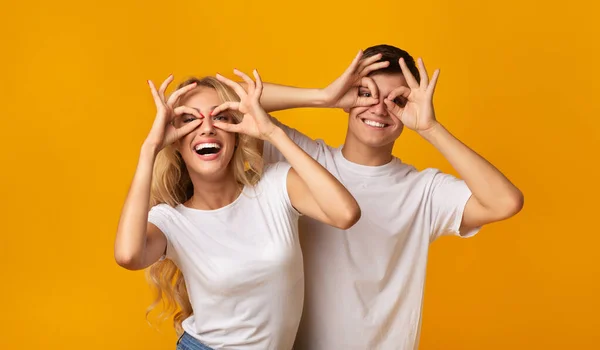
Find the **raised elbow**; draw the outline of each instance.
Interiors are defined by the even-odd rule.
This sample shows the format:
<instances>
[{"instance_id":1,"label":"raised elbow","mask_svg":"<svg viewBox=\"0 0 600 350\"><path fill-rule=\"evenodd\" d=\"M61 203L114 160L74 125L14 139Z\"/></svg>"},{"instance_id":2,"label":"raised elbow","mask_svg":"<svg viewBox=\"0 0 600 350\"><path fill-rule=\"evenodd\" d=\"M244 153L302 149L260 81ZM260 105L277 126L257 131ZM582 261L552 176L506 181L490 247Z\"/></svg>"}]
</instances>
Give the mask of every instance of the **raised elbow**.
<instances>
[{"instance_id":1,"label":"raised elbow","mask_svg":"<svg viewBox=\"0 0 600 350\"><path fill-rule=\"evenodd\" d=\"M512 213L512 215L515 215L521 211L524 205L524 197L523 193L519 190L518 189L514 195L513 195L511 199L511 203L509 208Z\"/></svg>"},{"instance_id":2,"label":"raised elbow","mask_svg":"<svg viewBox=\"0 0 600 350\"><path fill-rule=\"evenodd\" d=\"M114 253L116 263L120 266L126 269L131 270L140 270L138 261L139 260L135 255L128 252L122 251L115 249L115 255Z\"/></svg>"},{"instance_id":3,"label":"raised elbow","mask_svg":"<svg viewBox=\"0 0 600 350\"><path fill-rule=\"evenodd\" d=\"M336 224L337 227L341 229L346 230L350 228L356 224L359 220L361 216L361 210L357 203L351 206L344 211L344 215L340 217L340 218Z\"/></svg>"},{"instance_id":4,"label":"raised elbow","mask_svg":"<svg viewBox=\"0 0 600 350\"><path fill-rule=\"evenodd\" d=\"M502 219L507 219L519 213L522 209L524 205L524 196L522 192L518 189L505 199L505 200L502 206Z\"/></svg>"}]
</instances>

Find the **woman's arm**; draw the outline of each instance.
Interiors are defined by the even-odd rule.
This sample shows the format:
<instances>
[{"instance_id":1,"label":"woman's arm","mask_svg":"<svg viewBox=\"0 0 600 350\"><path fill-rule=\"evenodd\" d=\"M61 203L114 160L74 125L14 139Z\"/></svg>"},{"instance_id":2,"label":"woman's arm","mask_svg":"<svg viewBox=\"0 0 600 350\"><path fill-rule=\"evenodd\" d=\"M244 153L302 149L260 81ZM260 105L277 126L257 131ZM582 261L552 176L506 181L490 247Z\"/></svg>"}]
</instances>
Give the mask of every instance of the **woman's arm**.
<instances>
[{"instance_id":1,"label":"woman's arm","mask_svg":"<svg viewBox=\"0 0 600 350\"><path fill-rule=\"evenodd\" d=\"M288 193L293 206L301 213L329 225L343 229L347 229L354 225L360 218L361 213L359 205L349 192L334 176L293 142L281 129L277 128L273 131L268 139L281 153L292 167L288 175L287 182Z\"/></svg>"},{"instance_id":2,"label":"woman's arm","mask_svg":"<svg viewBox=\"0 0 600 350\"><path fill-rule=\"evenodd\" d=\"M164 234L154 225L148 222L148 215L153 168L156 156L160 150L193 130L200 122L200 116L196 110L183 106L173 109L174 105L181 95L194 88L195 84L188 85L176 91L165 101L164 92L174 77L170 76L161 86L158 92L150 81L148 81L157 107L157 114L151 130L141 149L138 165L122 210L115 240L115 259L120 266L132 270L144 269L159 260L166 250L167 240ZM196 115L198 119L176 130L170 123L173 117L185 113Z\"/></svg>"},{"instance_id":3,"label":"woman's arm","mask_svg":"<svg viewBox=\"0 0 600 350\"><path fill-rule=\"evenodd\" d=\"M292 141L278 126L273 123L271 118L264 110L259 102L262 90L262 83L258 73L254 71L256 82L252 81L248 76L236 70L236 74L244 79L248 92L239 84L224 78L222 81L234 89L240 97L241 102L229 102L212 110L214 115L226 109L238 110L244 114L242 122L238 124L215 122L214 126L226 131L243 133L271 143L280 151L292 167L288 175L287 182L288 193L293 206L303 214L333 226L346 229L354 225L360 219L360 209L355 199L349 192L336 178Z\"/></svg>"}]
</instances>

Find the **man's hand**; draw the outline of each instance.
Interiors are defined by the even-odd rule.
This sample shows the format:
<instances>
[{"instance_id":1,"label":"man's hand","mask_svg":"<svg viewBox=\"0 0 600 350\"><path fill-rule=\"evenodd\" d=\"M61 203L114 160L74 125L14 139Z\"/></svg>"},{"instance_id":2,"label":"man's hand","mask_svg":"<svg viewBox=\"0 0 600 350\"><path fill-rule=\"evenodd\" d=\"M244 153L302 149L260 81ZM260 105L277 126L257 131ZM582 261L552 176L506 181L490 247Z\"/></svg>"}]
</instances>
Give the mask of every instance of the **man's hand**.
<instances>
[{"instance_id":1,"label":"man's hand","mask_svg":"<svg viewBox=\"0 0 600 350\"><path fill-rule=\"evenodd\" d=\"M389 63L388 61L378 62L383 55L379 54L362 60L363 53L361 49L345 72L328 86L321 90L322 98L326 107L340 108L347 110L354 107L363 106L363 107L370 106L379 102L377 94L378 94L376 86L374 82L368 75L376 70L387 67ZM370 96L359 96L359 87L364 87L370 90Z\"/></svg>"}]
</instances>

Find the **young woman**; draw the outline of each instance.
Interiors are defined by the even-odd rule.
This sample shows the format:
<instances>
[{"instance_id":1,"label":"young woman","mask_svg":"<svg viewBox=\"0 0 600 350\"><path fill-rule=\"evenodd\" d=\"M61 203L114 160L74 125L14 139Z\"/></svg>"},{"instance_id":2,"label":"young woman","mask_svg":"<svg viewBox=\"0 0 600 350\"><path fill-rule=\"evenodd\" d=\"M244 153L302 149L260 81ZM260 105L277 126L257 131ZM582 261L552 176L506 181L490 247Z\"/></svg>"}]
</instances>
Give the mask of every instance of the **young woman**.
<instances>
[{"instance_id":1,"label":"young woman","mask_svg":"<svg viewBox=\"0 0 600 350\"><path fill-rule=\"evenodd\" d=\"M246 90L236 83L233 89L210 77L188 80L166 99L165 91L173 79L169 77L158 90L148 81L158 111L151 130L141 149L138 166L122 211L115 242L115 257L118 264L130 270L149 268L150 281L158 288L157 302L164 298L179 335L178 349L292 349L302 310L304 281L297 225L299 215L305 215L335 227L348 228L360 218L360 209L353 197L330 173L292 142L264 111L259 102L263 83L255 70L255 82L243 73L235 71L246 83ZM276 163L263 169L257 139L270 142L286 157L287 163Z\"/></svg>"}]
</instances>

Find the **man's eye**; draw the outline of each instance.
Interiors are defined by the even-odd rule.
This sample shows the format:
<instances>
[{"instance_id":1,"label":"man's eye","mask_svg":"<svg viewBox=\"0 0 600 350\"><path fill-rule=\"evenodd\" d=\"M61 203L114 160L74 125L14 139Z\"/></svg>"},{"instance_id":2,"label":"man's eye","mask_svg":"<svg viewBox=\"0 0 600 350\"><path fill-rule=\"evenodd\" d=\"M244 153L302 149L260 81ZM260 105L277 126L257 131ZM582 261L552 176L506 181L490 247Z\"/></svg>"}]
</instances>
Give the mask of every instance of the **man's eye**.
<instances>
[{"instance_id":1,"label":"man's eye","mask_svg":"<svg viewBox=\"0 0 600 350\"><path fill-rule=\"evenodd\" d=\"M373 95L370 92L366 91L361 91L360 93L359 91L359 96L362 97L370 97Z\"/></svg>"},{"instance_id":2,"label":"man's eye","mask_svg":"<svg viewBox=\"0 0 600 350\"><path fill-rule=\"evenodd\" d=\"M398 105L398 106L403 107L406 105L406 99L399 97L398 97L394 99L393 102Z\"/></svg>"}]
</instances>

